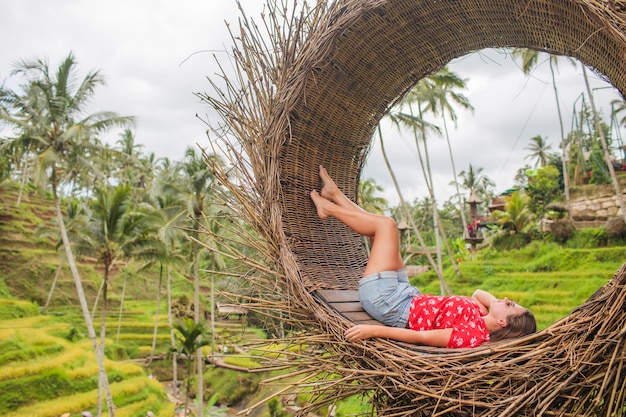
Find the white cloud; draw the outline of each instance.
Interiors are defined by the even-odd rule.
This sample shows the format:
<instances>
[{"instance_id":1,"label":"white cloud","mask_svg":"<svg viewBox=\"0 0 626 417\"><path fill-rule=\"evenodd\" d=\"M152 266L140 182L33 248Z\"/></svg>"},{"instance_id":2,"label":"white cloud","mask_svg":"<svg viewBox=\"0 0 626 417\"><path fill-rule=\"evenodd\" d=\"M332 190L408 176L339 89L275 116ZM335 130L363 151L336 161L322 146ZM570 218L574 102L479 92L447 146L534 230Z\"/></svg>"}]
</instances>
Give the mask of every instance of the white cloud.
<instances>
[{"instance_id":1,"label":"white cloud","mask_svg":"<svg viewBox=\"0 0 626 417\"><path fill-rule=\"evenodd\" d=\"M231 64L228 58L231 42L226 20L236 36L240 14L235 1L193 0L178 2L163 0L111 0L103 2L72 0L45 1L39 0L0 1L0 38L4 39L0 64L0 80L6 80L16 59L48 58L53 68L71 51L76 55L81 73L97 68L105 74L108 85L98 90L91 108L95 111L106 110L137 117L136 139L159 157L181 158L186 147L207 143L204 123L195 116L214 118L209 108L193 94L211 91L207 78L219 73L214 54L227 69ZM467 169L469 162L484 169L484 173L494 180L500 191L511 186L516 169L524 165L525 148L530 137L540 134L548 137L555 150L560 136L547 62L542 64L530 78L526 78L510 56L502 52L488 51L457 59L450 68L468 81L467 95L475 109L474 113L458 110L458 129L449 126L457 170ZM400 139L396 131L386 128L385 133L389 155L408 199L426 195L412 138ZM448 184L452 179L447 147L443 138L435 138L428 143L439 201L446 200L452 191ZM579 68L562 62L558 79L561 94L566 130L570 130L573 103L584 88ZM385 196L392 201L396 200L394 188L375 144L363 177L372 177L386 189ZM260 0L241 0L247 16L259 22L264 1ZM619 96L612 89L597 90L599 104L608 112L607 103ZM594 86L607 85L596 80ZM114 134L108 141L118 140Z\"/></svg>"},{"instance_id":2,"label":"white cloud","mask_svg":"<svg viewBox=\"0 0 626 417\"><path fill-rule=\"evenodd\" d=\"M511 56L503 51L487 50L457 59L450 64L450 69L466 80L468 88L462 93L469 98L475 112L457 110L458 119L457 128L448 123L451 144L457 170L467 170L469 164L484 169L483 173L496 183L496 191L502 191L514 185L514 177L518 169L534 162L525 159L528 154L527 147L532 136L541 135L552 145L552 150L558 153L561 136L556 105L548 62L541 63L530 77L526 77ZM556 78L566 135L572 128L572 114L581 107L580 94L586 91L580 65L573 66L563 59L559 65ZM401 183L405 199L410 200L428 195L413 147L409 150L404 148L401 155L395 156L388 151L392 164ZM432 138L429 142L437 201L447 200L456 191L448 184L454 179L444 138ZM365 178L374 178L385 190L385 198L396 204L398 199L379 151L375 145L364 173ZM610 101L619 97L618 91L587 70L600 111L607 116L610 112ZM397 133L390 129L385 135L388 139ZM441 126L442 121L432 121Z\"/></svg>"}]
</instances>

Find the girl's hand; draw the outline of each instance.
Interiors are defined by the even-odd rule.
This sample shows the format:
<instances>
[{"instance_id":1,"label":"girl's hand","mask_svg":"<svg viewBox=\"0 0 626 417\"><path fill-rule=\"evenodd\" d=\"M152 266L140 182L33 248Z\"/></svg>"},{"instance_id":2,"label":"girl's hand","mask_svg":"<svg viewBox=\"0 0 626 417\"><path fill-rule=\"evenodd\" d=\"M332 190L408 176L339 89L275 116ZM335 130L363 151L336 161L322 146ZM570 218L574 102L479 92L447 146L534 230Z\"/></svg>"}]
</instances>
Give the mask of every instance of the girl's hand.
<instances>
[{"instance_id":1,"label":"girl's hand","mask_svg":"<svg viewBox=\"0 0 626 417\"><path fill-rule=\"evenodd\" d=\"M353 342L371 338L384 338L413 344L442 347L447 347L452 333L452 329L440 329L419 331L403 328L390 327L381 325L362 325L353 326L345 331L345 336L348 341Z\"/></svg>"},{"instance_id":2,"label":"girl's hand","mask_svg":"<svg viewBox=\"0 0 626 417\"><path fill-rule=\"evenodd\" d=\"M376 337L376 330L382 327L378 325L355 325L345 331L345 336L348 341L353 342L362 340L374 337Z\"/></svg>"}]
</instances>

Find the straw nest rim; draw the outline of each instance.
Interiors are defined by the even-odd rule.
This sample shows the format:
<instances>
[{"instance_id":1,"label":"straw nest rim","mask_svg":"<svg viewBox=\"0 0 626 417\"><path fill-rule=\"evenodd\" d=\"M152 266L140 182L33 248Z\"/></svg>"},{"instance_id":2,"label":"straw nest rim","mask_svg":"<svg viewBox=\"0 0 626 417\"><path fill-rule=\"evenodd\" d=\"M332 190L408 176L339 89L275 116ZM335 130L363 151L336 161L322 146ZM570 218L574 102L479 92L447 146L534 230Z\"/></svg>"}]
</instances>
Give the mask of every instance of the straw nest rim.
<instances>
[{"instance_id":1,"label":"straw nest rim","mask_svg":"<svg viewBox=\"0 0 626 417\"><path fill-rule=\"evenodd\" d=\"M336 222L319 222L308 198L308 191L319 186L318 165L326 165L340 187L353 199L375 127L391 106L419 80L445 66L452 59L486 48L523 47L576 58L612 83L623 95L626 91L626 5L623 1L559 0L506 1L486 0L339 0L291 7L270 0L261 27L242 13L238 34L233 36L234 75L210 80L216 93L199 95L220 114L224 124L211 127L214 149L227 154L233 165L228 173L215 166L216 175L224 187L223 201L253 232L240 237L255 255L222 248L250 269L240 274L250 281L249 291L238 299L272 319L299 331L290 341L324 348L313 353L292 355L281 364L295 368L288 378L301 378L284 389L308 389L312 399L301 411L301 415L357 393L371 393L378 415L410 416L435 415L458 416L623 415L626 392L626 272L623 268L586 303L556 324L534 335L494 347L451 354L420 354L383 339L356 344L344 342L342 334L350 322L315 298L316 289L354 289L367 258L357 236Z\"/></svg>"}]
</instances>

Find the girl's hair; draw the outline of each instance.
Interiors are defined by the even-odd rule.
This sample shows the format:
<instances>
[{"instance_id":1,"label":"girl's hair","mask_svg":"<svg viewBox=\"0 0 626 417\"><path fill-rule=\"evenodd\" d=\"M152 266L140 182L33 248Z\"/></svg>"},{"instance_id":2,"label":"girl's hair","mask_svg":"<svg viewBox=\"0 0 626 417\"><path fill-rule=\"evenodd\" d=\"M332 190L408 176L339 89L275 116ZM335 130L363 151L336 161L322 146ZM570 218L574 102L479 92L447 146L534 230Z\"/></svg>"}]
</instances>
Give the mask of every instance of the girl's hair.
<instances>
[{"instance_id":1,"label":"girl's hair","mask_svg":"<svg viewBox=\"0 0 626 417\"><path fill-rule=\"evenodd\" d=\"M521 337L536 332L537 329L536 320L532 312L527 309L524 313L517 315L509 315L507 318L507 326L501 328L490 333L490 340L495 341Z\"/></svg>"}]
</instances>

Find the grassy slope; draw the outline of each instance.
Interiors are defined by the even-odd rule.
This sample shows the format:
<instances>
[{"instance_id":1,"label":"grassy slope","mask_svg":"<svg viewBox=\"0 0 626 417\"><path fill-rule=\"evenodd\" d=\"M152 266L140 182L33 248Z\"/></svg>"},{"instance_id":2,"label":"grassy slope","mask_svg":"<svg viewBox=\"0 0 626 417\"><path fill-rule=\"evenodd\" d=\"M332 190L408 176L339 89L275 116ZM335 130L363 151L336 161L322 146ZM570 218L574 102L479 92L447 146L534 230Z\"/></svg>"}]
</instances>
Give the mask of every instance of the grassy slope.
<instances>
[{"instance_id":1,"label":"grassy slope","mask_svg":"<svg viewBox=\"0 0 626 417\"><path fill-rule=\"evenodd\" d=\"M63 264L52 298L48 316L39 315L40 306L44 305L59 263L54 238L42 236L40 232L54 225L54 212L50 199L35 193L25 193L17 208L18 189L0 189L0 416L58 416L65 412L78 413L85 410L95 411L97 396L96 363L91 345L86 336L86 330L77 299L75 286L67 265ZM132 266L121 271L115 270L111 291L111 308L107 316L107 357L121 359L146 357L150 351L156 307L154 301L134 301L156 293L157 276L153 273L133 274ZM146 370L140 365L107 360L107 369L119 416L145 415L149 409L159 416L172 416L173 408L160 384L148 379ZM89 306L93 305L102 274L92 259L78 259L79 270ZM169 331L162 301L156 352L168 351L169 346ZM117 312L119 308L124 277L129 277L126 293L127 301L118 339ZM179 280L176 284L180 291L189 286ZM99 315L95 315L94 325L99 327Z\"/></svg>"},{"instance_id":2,"label":"grassy slope","mask_svg":"<svg viewBox=\"0 0 626 417\"><path fill-rule=\"evenodd\" d=\"M56 416L67 411L75 415L84 410L95 411L97 401L95 360L77 300L75 286L67 265L63 264L47 315L40 315L40 308L45 302L59 263L53 238L40 236L39 232L49 225L54 226L54 215L51 200L34 193L23 194L20 206L16 206L18 189L0 189L0 416ZM147 377L151 372L163 380L172 379L171 361L154 361L148 369L141 362L129 363L124 361L145 358L150 354L156 314L157 270L139 273L131 265L114 272L109 296L111 307L107 315L107 370L111 383L118 416L146 415L148 409L158 416L172 416L174 404L169 402L161 385ZM214 370L208 369L207 396L217 391L221 403L239 402L246 391L255 389L263 375L257 374L243 377L235 371ZM216 329L216 344L232 346L247 338L257 339L262 335L254 329L243 329L240 323L218 321ZM93 305L101 278L101 272L92 259L78 259L79 270L89 305ZM171 347L167 320L165 295L162 289L155 354L167 353ZM173 295L192 295L191 282L176 274L173 279ZM126 298L118 333L118 317L123 281L127 277ZM179 363L179 378L184 376L185 365ZM97 311L93 323L99 328L100 318Z\"/></svg>"},{"instance_id":3,"label":"grassy slope","mask_svg":"<svg viewBox=\"0 0 626 417\"><path fill-rule=\"evenodd\" d=\"M555 244L536 242L523 249L499 253L490 250L478 253L475 259L460 263L461 278L457 277L453 270L448 270L446 279L454 294L470 295L477 287L491 292L498 297L508 297L531 309L537 318L539 329L544 328L567 314L574 308L584 302L596 290L610 279L626 259L626 247L618 247L587 249L568 249ZM425 292L439 293L439 282L433 274L427 274L413 281Z\"/></svg>"},{"instance_id":4,"label":"grassy slope","mask_svg":"<svg viewBox=\"0 0 626 417\"><path fill-rule=\"evenodd\" d=\"M49 316L39 316L39 306L44 303L59 262L51 239L36 237L35 231L52 220L53 213L48 199L32 194L23 199L19 209L15 208L16 190L0 191L0 402L2 415L21 415L58 416L63 412L94 408L96 399L92 349L85 339L84 325L76 300L73 280L64 266L52 300ZM609 279L625 259L626 247L590 249L566 249L554 244L534 244L521 250L506 252L482 251L472 260L461 263L461 279L449 268L445 278L455 294L469 294L478 287L515 299L535 311L541 329L563 316L582 302ZM160 386L146 378L150 371L168 378L169 365L154 363L151 369L125 364L118 360L146 357L150 351L156 307L153 301L158 277L156 273L134 274L131 266L115 275L110 293L113 307L108 316L107 356L117 361L107 361L120 415L143 415L150 409L158 415L171 416L171 408ZM102 276L91 259L81 259L79 267L89 302L93 303ZM156 353L168 351L169 336L164 300L160 310ZM242 381L231 374L219 376L217 372L211 374L207 395L230 385L227 381ZM248 334L241 329L225 328L218 331L220 344L237 343ZM434 274L426 274L413 280L425 292L439 293L439 284ZM129 277L126 302L119 337L117 315L124 276ZM175 279L177 293L190 293L189 283L183 279ZM222 395L226 395L234 389L224 389Z\"/></svg>"}]
</instances>

